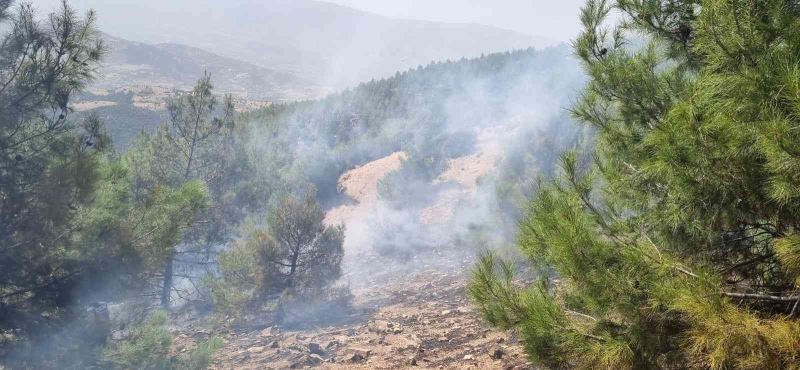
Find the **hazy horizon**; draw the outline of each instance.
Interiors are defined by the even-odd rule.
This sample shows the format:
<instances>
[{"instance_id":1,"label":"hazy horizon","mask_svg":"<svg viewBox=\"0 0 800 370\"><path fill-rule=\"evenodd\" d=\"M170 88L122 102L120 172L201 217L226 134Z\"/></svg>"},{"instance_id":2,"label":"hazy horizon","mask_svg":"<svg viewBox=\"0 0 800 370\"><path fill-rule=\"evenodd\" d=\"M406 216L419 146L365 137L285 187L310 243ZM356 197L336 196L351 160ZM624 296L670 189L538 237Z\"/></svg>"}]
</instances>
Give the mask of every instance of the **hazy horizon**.
<instances>
[{"instance_id":1,"label":"hazy horizon","mask_svg":"<svg viewBox=\"0 0 800 370\"><path fill-rule=\"evenodd\" d=\"M548 45L570 41L578 32L577 14L582 0L568 0L557 3L537 0L408 0L401 3L388 0L313 0L319 2L332 4L395 19L424 21L457 24L475 24L507 30L538 38ZM73 0L69 4L79 11L94 9L100 14L117 11L122 7L129 5L128 9L134 12L143 8L149 8L146 1L114 0ZM142 42L152 42L153 40L137 39L131 29L140 26L136 24L112 23L102 17L100 19L101 28L116 36ZM48 12L55 9L62 0L37 0L33 2L41 12ZM171 4L157 4L160 6L181 4L174 0ZM451 11L458 6L459 12Z\"/></svg>"},{"instance_id":2,"label":"hazy horizon","mask_svg":"<svg viewBox=\"0 0 800 370\"><path fill-rule=\"evenodd\" d=\"M450 23L473 23L500 28L550 40L554 43L570 41L580 29L577 19L578 12L583 0L569 0L558 2L539 0L408 0L401 2L389 0L326 0L324 1L394 18L419 20ZM457 6L458 12L453 11Z\"/></svg>"}]
</instances>

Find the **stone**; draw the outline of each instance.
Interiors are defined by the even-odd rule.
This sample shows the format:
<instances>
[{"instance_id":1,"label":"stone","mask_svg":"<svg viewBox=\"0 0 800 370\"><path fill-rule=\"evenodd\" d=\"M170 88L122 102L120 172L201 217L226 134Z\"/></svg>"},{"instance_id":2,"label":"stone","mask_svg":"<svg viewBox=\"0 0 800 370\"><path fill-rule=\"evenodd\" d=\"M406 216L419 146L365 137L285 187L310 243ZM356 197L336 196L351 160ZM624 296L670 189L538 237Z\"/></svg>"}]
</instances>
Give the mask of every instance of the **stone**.
<instances>
[{"instance_id":1,"label":"stone","mask_svg":"<svg viewBox=\"0 0 800 370\"><path fill-rule=\"evenodd\" d=\"M354 353L347 359L351 362L356 363L361 362L366 359L361 354L356 352L357 353Z\"/></svg>"},{"instance_id":2,"label":"stone","mask_svg":"<svg viewBox=\"0 0 800 370\"><path fill-rule=\"evenodd\" d=\"M313 355L302 356L293 361L289 367L292 369L298 369L318 365L324 362L323 358L317 355L311 354Z\"/></svg>"},{"instance_id":3,"label":"stone","mask_svg":"<svg viewBox=\"0 0 800 370\"><path fill-rule=\"evenodd\" d=\"M463 360L467 361L471 361L474 360L474 356L472 355L465 355L463 358Z\"/></svg>"},{"instance_id":4,"label":"stone","mask_svg":"<svg viewBox=\"0 0 800 370\"><path fill-rule=\"evenodd\" d=\"M322 356L326 355L325 354L325 352L320 344L315 342L309 342L307 346L310 353Z\"/></svg>"},{"instance_id":5,"label":"stone","mask_svg":"<svg viewBox=\"0 0 800 370\"><path fill-rule=\"evenodd\" d=\"M498 360L502 359L505 354L505 353L502 348L495 348L492 353L491 356L492 359Z\"/></svg>"},{"instance_id":6,"label":"stone","mask_svg":"<svg viewBox=\"0 0 800 370\"><path fill-rule=\"evenodd\" d=\"M450 310L444 310L442 311L441 312L441 316L446 316L452 313L452 311Z\"/></svg>"},{"instance_id":7,"label":"stone","mask_svg":"<svg viewBox=\"0 0 800 370\"><path fill-rule=\"evenodd\" d=\"M352 355L350 355L347 359L351 362L360 362L365 360L372 354L371 350L359 349L360 348L355 348L351 351L353 351Z\"/></svg>"},{"instance_id":8,"label":"stone","mask_svg":"<svg viewBox=\"0 0 800 370\"><path fill-rule=\"evenodd\" d=\"M415 335L406 335L390 334L385 337L384 342L394 348L401 349L415 349L421 347L421 340Z\"/></svg>"},{"instance_id":9,"label":"stone","mask_svg":"<svg viewBox=\"0 0 800 370\"><path fill-rule=\"evenodd\" d=\"M273 341L269 343L269 348L275 349L280 347L280 343L277 341Z\"/></svg>"},{"instance_id":10,"label":"stone","mask_svg":"<svg viewBox=\"0 0 800 370\"><path fill-rule=\"evenodd\" d=\"M248 349L247 352L255 354L255 353L259 353L263 352L265 348L262 346L256 346Z\"/></svg>"},{"instance_id":11,"label":"stone","mask_svg":"<svg viewBox=\"0 0 800 370\"><path fill-rule=\"evenodd\" d=\"M322 357L316 354L312 354L307 357L307 364L312 365L317 365L325 361Z\"/></svg>"}]
</instances>

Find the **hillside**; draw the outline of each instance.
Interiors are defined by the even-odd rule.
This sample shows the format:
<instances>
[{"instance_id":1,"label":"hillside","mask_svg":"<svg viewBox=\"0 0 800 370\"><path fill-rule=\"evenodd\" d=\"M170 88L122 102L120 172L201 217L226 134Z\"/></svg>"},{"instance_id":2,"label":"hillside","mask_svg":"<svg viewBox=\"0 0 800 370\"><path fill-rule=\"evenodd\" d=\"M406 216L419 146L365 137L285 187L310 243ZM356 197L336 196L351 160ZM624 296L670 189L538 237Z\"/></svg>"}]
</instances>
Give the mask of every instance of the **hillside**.
<instances>
[{"instance_id":1,"label":"hillside","mask_svg":"<svg viewBox=\"0 0 800 370\"><path fill-rule=\"evenodd\" d=\"M213 368L259 369L264 368L384 369L405 368L456 369L532 369L517 336L491 329L483 323L465 296L466 281L477 251L495 247L493 243L510 241L500 220L514 215L506 209L522 205L500 191L520 177L550 176L553 157L577 135L561 111L540 106L559 104L582 79L567 61L565 48L495 54L471 60L433 64L315 101L273 106L241 117L256 129L249 141L257 158L282 158L287 162L268 175L271 182L280 175L295 188L298 174L316 186L320 200L328 206L325 222L329 225L346 225L342 283L353 291L354 309L277 324L258 313L245 313L246 327L220 333L226 339ZM174 352L184 351L207 339L210 331L200 324L180 329ZM539 102L530 102L524 97L540 91ZM406 191L394 195L390 188L398 185ZM567 95L548 99L553 90Z\"/></svg>"},{"instance_id":2,"label":"hillside","mask_svg":"<svg viewBox=\"0 0 800 370\"><path fill-rule=\"evenodd\" d=\"M100 28L122 38L155 44L176 43L199 48L227 57L246 61L276 71L287 72L325 86L342 87L373 78L380 78L430 61L474 57L481 54L542 45L541 41L533 37L492 27L468 24L449 24L389 18L319 1L303 0L208 0L200 2L185 0L164 2L127 0L110 3L98 0L81 1L83 7L96 9L102 15Z\"/></svg>"},{"instance_id":3,"label":"hillside","mask_svg":"<svg viewBox=\"0 0 800 370\"><path fill-rule=\"evenodd\" d=\"M276 101L291 101L318 97L323 91L308 80L289 73L269 69L245 62L220 56L201 49L178 44L160 44L154 45L130 41L109 35L103 35L110 51L100 71L100 78L93 83L97 87L107 89L116 89L135 86L155 86L183 90L191 89L199 77L206 71L213 76L217 90L221 93L231 93L242 98Z\"/></svg>"}]
</instances>

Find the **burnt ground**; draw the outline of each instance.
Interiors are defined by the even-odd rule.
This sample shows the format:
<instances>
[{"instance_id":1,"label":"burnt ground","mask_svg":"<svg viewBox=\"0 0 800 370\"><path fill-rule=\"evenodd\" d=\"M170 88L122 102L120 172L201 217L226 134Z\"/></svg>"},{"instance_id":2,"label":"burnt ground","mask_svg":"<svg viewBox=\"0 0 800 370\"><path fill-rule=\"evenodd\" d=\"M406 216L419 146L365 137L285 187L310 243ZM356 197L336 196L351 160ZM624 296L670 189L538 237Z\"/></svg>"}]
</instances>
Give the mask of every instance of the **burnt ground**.
<instances>
[{"instance_id":1,"label":"burnt ground","mask_svg":"<svg viewBox=\"0 0 800 370\"><path fill-rule=\"evenodd\" d=\"M467 277L462 271L468 271L472 261L468 259L453 267L432 266L415 271L405 271L373 275L374 279L354 289L355 307L350 314L338 322L310 328L291 328L271 326L251 331L239 330L222 334L225 344L215 358L212 369L279 369L302 368L339 369L534 369L526 358L521 345L513 333L500 332L486 325L468 300L465 287ZM185 351L209 335L207 330L187 331L179 334L175 342L175 352ZM369 264L377 271L387 262L370 258Z\"/></svg>"}]
</instances>

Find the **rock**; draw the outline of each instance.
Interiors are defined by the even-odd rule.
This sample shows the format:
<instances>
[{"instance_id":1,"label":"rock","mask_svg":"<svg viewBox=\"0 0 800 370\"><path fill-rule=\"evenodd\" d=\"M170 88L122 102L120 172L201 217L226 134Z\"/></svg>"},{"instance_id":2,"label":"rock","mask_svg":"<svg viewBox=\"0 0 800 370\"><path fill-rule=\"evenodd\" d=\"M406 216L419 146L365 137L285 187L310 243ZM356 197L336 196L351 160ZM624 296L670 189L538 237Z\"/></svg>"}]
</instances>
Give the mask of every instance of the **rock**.
<instances>
[{"instance_id":1,"label":"rock","mask_svg":"<svg viewBox=\"0 0 800 370\"><path fill-rule=\"evenodd\" d=\"M329 350L335 347L339 344L336 340L330 340L325 343L324 348L325 350Z\"/></svg>"},{"instance_id":2,"label":"rock","mask_svg":"<svg viewBox=\"0 0 800 370\"><path fill-rule=\"evenodd\" d=\"M256 346L248 349L247 352L254 354L263 352L265 348L262 346Z\"/></svg>"},{"instance_id":3,"label":"rock","mask_svg":"<svg viewBox=\"0 0 800 370\"><path fill-rule=\"evenodd\" d=\"M384 342L394 348L401 349L414 349L419 348L421 344L421 340L415 335L405 335L391 334L386 336Z\"/></svg>"},{"instance_id":4,"label":"rock","mask_svg":"<svg viewBox=\"0 0 800 370\"><path fill-rule=\"evenodd\" d=\"M307 363L310 365L317 365L325 361L322 357L316 354L312 354L307 357Z\"/></svg>"},{"instance_id":5,"label":"rock","mask_svg":"<svg viewBox=\"0 0 800 370\"><path fill-rule=\"evenodd\" d=\"M280 343L277 341L273 341L269 343L269 348L275 349L280 347Z\"/></svg>"},{"instance_id":6,"label":"rock","mask_svg":"<svg viewBox=\"0 0 800 370\"><path fill-rule=\"evenodd\" d=\"M463 360L467 361L471 361L474 360L474 356L472 355L465 355L463 358Z\"/></svg>"},{"instance_id":7,"label":"rock","mask_svg":"<svg viewBox=\"0 0 800 370\"><path fill-rule=\"evenodd\" d=\"M353 354L348 357L348 361L353 362L360 362L365 360L372 354L371 350L366 350L356 348L352 350Z\"/></svg>"},{"instance_id":8,"label":"rock","mask_svg":"<svg viewBox=\"0 0 800 370\"><path fill-rule=\"evenodd\" d=\"M324 362L324 359L318 355L312 354L313 355L302 356L293 361L289 367L289 368L294 369L304 368L308 366L315 366L320 364Z\"/></svg>"},{"instance_id":9,"label":"rock","mask_svg":"<svg viewBox=\"0 0 800 370\"><path fill-rule=\"evenodd\" d=\"M358 363L363 361L366 358L359 353L353 353L349 358L348 356L348 361L355 363Z\"/></svg>"},{"instance_id":10,"label":"rock","mask_svg":"<svg viewBox=\"0 0 800 370\"><path fill-rule=\"evenodd\" d=\"M260 336L265 337L269 337L273 335L273 328L271 327L269 327L264 329L260 332Z\"/></svg>"},{"instance_id":11,"label":"rock","mask_svg":"<svg viewBox=\"0 0 800 370\"><path fill-rule=\"evenodd\" d=\"M444 310L442 311L441 312L441 316L446 316L451 314L453 312L450 310Z\"/></svg>"},{"instance_id":12,"label":"rock","mask_svg":"<svg viewBox=\"0 0 800 370\"><path fill-rule=\"evenodd\" d=\"M491 358L498 360L502 359L505 354L505 353L502 348L495 348L491 355Z\"/></svg>"},{"instance_id":13,"label":"rock","mask_svg":"<svg viewBox=\"0 0 800 370\"><path fill-rule=\"evenodd\" d=\"M310 352L317 355L324 356L325 352L320 344L315 342L310 342L307 347L308 347L309 352Z\"/></svg>"}]
</instances>

